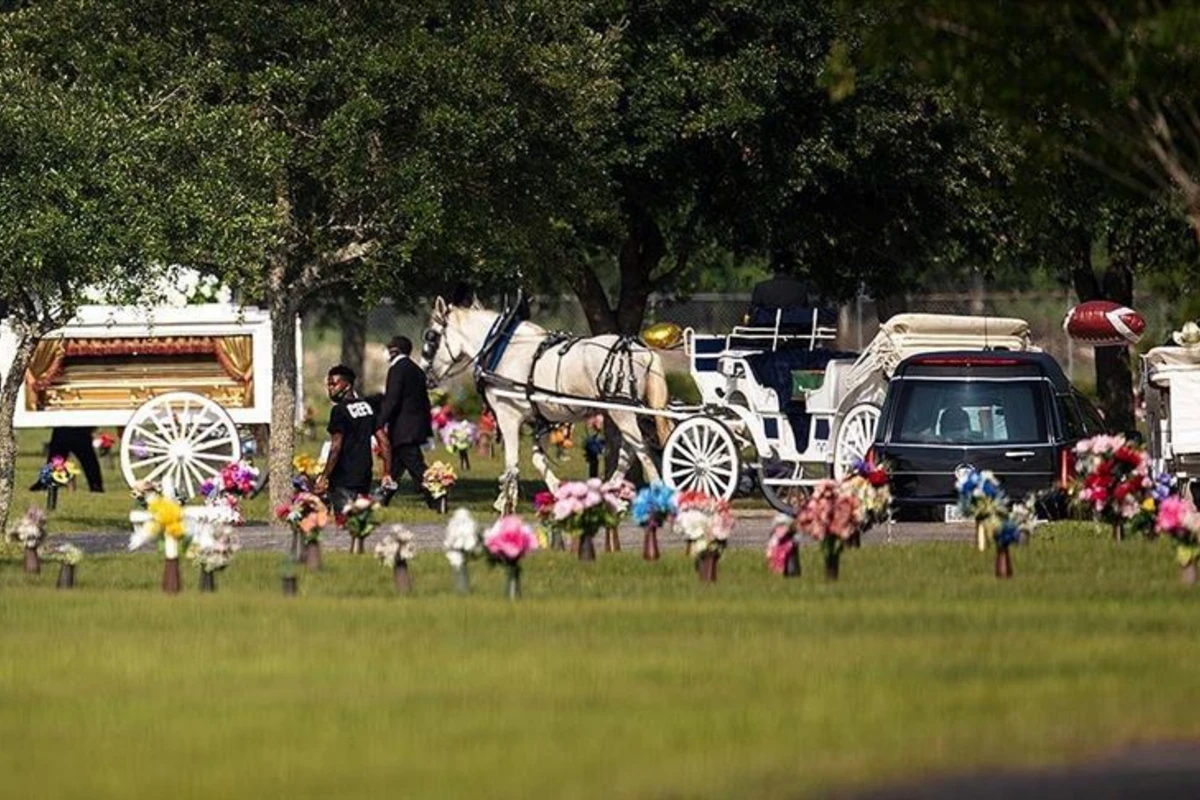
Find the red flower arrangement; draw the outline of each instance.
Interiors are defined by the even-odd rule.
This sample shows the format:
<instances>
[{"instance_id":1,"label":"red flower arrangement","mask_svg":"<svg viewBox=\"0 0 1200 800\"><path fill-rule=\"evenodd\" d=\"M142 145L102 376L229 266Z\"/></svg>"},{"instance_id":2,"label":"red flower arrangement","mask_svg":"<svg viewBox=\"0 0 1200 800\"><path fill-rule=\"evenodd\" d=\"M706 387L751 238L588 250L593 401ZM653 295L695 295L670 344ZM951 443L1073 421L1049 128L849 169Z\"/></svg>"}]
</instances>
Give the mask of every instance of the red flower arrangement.
<instances>
[{"instance_id":1,"label":"red flower arrangement","mask_svg":"<svg viewBox=\"0 0 1200 800\"><path fill-rule=\"evenodd\" d=\"M1076 478L1070 490L1076 502L1090 511L1096 519L1113 524L1116 535L1120 535L1118 529L1125 524L1137 530L1148 530L1153 525L1156 502L1155 490L1157 482L1151 475L1148 455L1144 449L1120 436L1101 436L1079 441L1075 446L1076 462Z\"/></svg>"}]
</instances>

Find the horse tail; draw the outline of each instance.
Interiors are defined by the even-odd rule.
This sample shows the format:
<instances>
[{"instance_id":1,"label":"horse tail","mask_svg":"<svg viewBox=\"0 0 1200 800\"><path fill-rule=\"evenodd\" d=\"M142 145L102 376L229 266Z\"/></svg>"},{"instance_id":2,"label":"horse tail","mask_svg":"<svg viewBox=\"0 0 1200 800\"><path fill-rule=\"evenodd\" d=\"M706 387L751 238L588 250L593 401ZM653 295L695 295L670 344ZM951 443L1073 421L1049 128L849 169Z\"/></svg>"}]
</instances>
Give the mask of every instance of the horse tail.
<instances>
[{"instance_id":1,"label":"horse tail","mask_svg":"<svg viewBox=\"0 0 1200 800\"><path fill-rule=\"evenodd\" d=\"M651 351L646 380L645 395L645 400L650 409L665 409L669 401L669 391L662 360L658 353ZM673 428L672 420L664 416L655 416L655 426L659 446L663 447Z\"/></svg>"}]
</instances>

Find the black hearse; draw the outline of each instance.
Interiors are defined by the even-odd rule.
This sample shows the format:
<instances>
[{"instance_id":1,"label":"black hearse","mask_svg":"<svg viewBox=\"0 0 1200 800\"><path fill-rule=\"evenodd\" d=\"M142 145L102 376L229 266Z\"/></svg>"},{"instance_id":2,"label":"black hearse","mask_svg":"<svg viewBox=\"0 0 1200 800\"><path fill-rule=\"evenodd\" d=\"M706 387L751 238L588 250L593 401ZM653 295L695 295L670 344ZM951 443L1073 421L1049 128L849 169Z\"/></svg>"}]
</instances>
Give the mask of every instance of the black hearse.
<instances>
[{"instance_id":1,"label":"black hearse","mask_svg":"<svg viewBox=\"0 0 1200 800\"><path fill-rule=\"evenodd\" d=\"M895 506L903 517L921 509L948 520L957 519L955 476L971 468L993 470L1013 497L1059 488L1072 472L1073 446L1079 439L1106 432L1103 419L1090 402L1074 388L1054 359L1044 352L976 351L930 352L909 357L898 366L888 388L873 448L873 459L890 467Z\"/></svg>"}]
</instances>

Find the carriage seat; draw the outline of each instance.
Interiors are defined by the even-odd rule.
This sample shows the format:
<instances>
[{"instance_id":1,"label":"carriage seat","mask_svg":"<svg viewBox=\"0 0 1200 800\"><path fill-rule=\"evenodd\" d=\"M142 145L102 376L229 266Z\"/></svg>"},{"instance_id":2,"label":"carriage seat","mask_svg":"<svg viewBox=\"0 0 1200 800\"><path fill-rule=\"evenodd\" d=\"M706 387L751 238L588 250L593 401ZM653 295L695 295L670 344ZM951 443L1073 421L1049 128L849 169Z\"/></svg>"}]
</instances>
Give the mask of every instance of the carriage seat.
<instances>
[{"instance_id":1,"label":"carriage seat","mask_svg":"<svg viewBox=\"0 0 1200 800\"><path fill-rule=\"evenodd\" d=\"M756 353L745 358L758 384L774 389L779 399L781 413L786 415L792 427L798 446L802 450L808 438L810 416L802 392L815 386L803 386L798 393L793 390L798 380L793 374L816 373L822 373L832 359L855 359L858 354L825 349L810 350L805 348Z\"/></svg>"}]
</instances>

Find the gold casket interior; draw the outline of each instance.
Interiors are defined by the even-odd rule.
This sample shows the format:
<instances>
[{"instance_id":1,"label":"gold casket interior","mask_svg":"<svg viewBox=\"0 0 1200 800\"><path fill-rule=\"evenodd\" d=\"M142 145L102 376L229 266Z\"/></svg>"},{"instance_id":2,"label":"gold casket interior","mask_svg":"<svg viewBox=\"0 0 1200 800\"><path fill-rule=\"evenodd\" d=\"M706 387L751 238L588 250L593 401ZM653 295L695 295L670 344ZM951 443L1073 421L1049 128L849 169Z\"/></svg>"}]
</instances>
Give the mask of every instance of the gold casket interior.
<instances>
[{"instance_id":1,"label":"gold casket interior","mask_svg":"<svg viewBox=\"0 0 1200 800\"><path fill-rule=\"evenodd\" d=\"M29 411L135 409L156 396L176 391L189 391L209 398L227 408L245 408L253 405L253 380L252 349L249 335L230 337L167 337L46 340L40 343L26 376L26 406Z\"/></svg>"}]
</instances>

